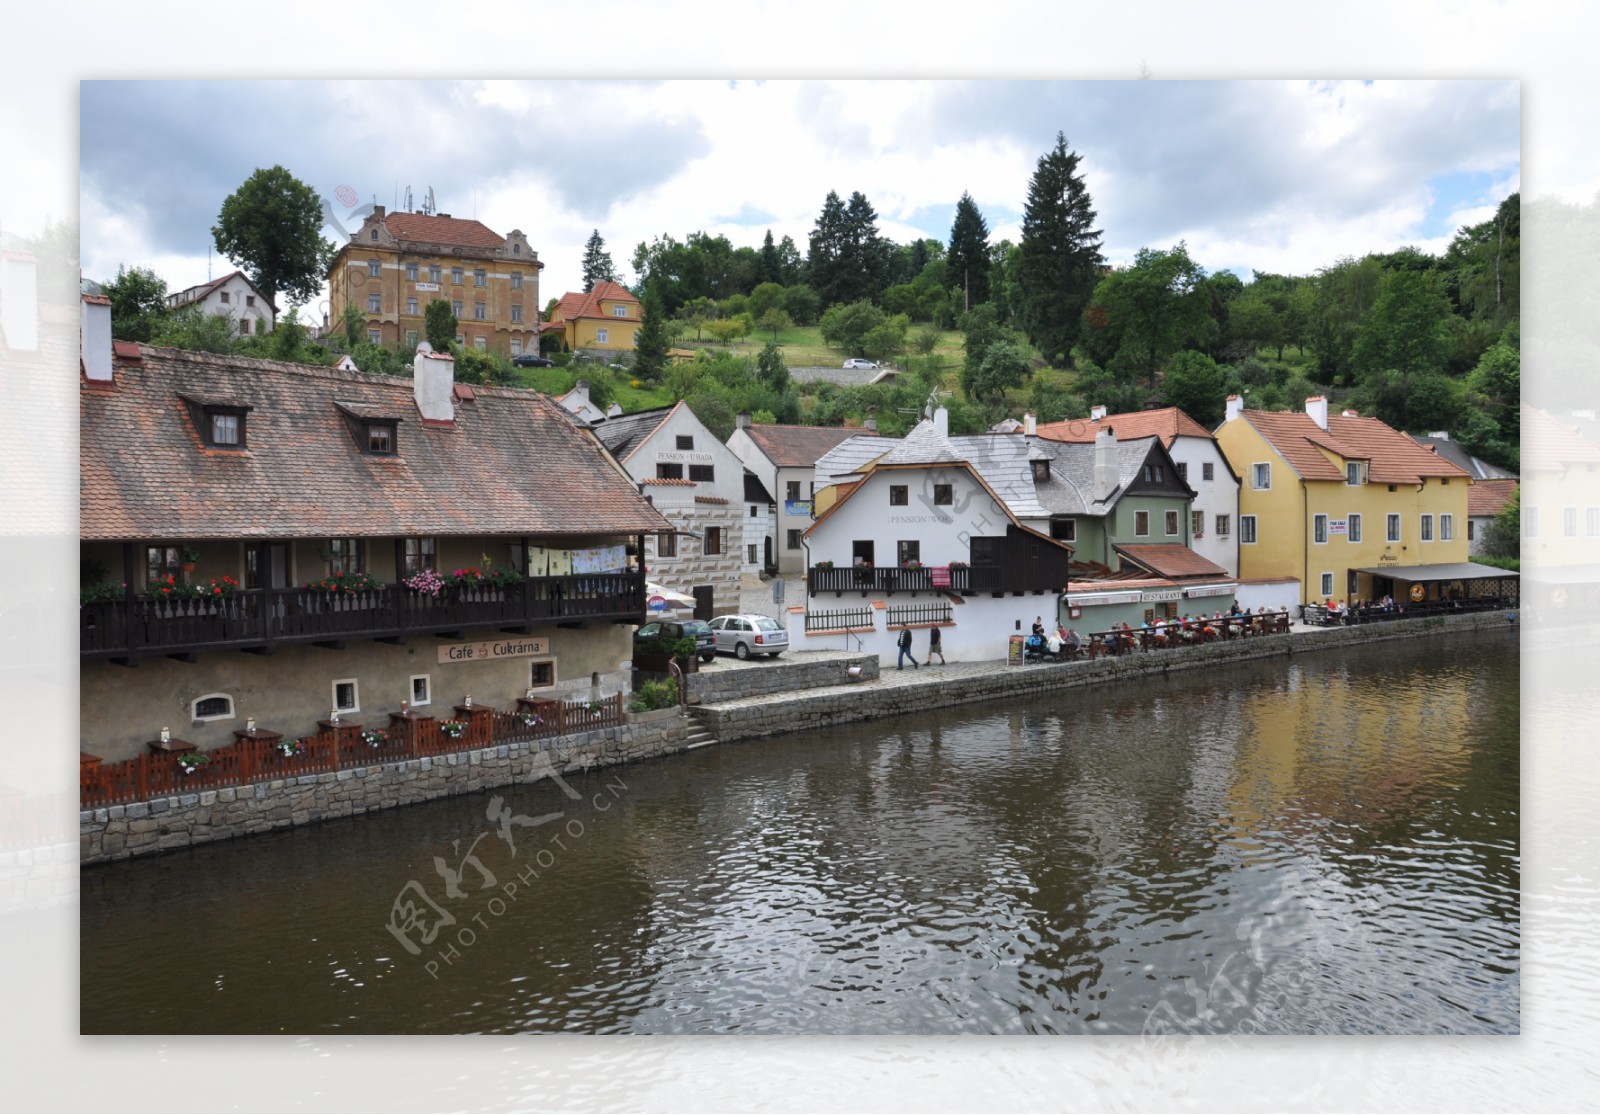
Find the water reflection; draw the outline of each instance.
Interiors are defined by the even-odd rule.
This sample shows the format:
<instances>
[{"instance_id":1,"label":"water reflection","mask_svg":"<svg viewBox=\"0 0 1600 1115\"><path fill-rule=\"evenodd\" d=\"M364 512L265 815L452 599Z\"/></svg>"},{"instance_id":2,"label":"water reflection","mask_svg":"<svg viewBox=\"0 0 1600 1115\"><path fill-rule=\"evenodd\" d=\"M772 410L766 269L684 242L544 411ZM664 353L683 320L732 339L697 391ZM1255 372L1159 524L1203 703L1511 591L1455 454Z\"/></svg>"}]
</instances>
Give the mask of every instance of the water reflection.
<instances>
[{"instance_id":1,"label":"water reflection","mask_svg":"<svg viewBox=\"0 0 1600 1115\"><path fill-rule=\"evenodd\" d=\"M580 830L537 861L491 840L478 847L497 882L523 880L513 898L475 890L449 908L474 937L449 955L408 956L383 927L396 891L411 878L437 883L431 860L483 831L487 793L85 873L83 889L82 1025L87 1032L175 1032L1146 1033L1515 1032L1518 1018L1517 653L1513 640L1425 641L1177 677L1013 706L957 710L706 751L625 770L608 798L605 772L572 781L584 798L572 803L548 783L497 790L519 814L564 813Z\"/></svg>"}]
</instances>

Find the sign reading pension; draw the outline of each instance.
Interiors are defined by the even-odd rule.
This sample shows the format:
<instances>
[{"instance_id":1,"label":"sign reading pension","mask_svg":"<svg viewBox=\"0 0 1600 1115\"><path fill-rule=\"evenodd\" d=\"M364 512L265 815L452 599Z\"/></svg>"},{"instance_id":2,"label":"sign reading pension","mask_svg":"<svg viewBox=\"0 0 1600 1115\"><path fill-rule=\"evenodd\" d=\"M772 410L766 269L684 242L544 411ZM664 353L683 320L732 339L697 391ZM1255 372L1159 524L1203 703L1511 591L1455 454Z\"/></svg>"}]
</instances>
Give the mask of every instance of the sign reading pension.
<instances>
[{"instance_id":1,"label":"sign reading pension","mask_svg":"<svg viewBox=\"0 0 1600 1115\"><path fill-rule=\"evenodd\" d=\"M511 639L449 644L438 646L438 661L442 663L487 661L542 656L550 653L550 640L542 638L527 639Z\"/></svg>"}]
</instances>

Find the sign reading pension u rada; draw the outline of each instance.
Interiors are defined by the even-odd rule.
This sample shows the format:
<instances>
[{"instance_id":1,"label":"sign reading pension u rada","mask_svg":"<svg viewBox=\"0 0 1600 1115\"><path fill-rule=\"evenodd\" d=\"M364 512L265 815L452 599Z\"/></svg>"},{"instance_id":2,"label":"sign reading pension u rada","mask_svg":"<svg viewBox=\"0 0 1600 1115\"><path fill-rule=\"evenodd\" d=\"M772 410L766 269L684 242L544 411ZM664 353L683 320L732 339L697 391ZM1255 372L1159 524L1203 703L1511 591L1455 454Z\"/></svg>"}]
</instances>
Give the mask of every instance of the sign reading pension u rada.
<instances>
[{"instance_id":1,"label":"sign reading pension u rada","mask_svg":"<svg viewBox=\"0 0 1600 1115\"><path fill-rule=\"evenodd\" d=\"M438 662L443 663L489 661L505 659L542 656L550 653L550 640L542 638L527 639L509 639L449 644L438 646Z\"/></svg>"}]
</instances>

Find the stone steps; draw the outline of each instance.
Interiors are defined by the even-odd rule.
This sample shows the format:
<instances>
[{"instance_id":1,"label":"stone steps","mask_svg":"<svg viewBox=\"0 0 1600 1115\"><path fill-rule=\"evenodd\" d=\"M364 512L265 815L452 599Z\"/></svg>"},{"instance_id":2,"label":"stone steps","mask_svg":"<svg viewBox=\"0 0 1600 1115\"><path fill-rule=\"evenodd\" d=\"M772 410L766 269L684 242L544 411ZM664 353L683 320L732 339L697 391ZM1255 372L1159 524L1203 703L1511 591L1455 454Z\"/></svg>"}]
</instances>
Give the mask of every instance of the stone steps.
<instances>
[{"instance_id":1,"label":"stone steps","mask_svg":"<svg viewBox=\"0 0 1600 1115\"><path fill-rule=\"evenodd\" d=\"M688 729L685 736L685 745L684 750L692 750L715 744L719 742L709 729L691 715Z\"/></svg>"}]
</instances>

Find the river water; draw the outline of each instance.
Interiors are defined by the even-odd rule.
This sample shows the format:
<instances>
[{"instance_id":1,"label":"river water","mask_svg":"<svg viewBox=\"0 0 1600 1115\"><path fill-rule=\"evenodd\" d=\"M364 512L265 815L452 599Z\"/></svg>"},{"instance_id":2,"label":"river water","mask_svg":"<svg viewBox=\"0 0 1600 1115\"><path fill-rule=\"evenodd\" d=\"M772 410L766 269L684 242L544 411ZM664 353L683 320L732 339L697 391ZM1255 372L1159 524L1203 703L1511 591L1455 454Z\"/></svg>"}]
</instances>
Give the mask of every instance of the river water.
<instances>
[{"instance_id":1,"label":"river water","mask_svg":"<svg viewBox=\"0 0 1600 1115\"><path fill-rule=\"evenodd\" d=\"M1433 637L1235 666L1003 705L989 704L700 750L681 757L468 796L84 871L81 891L81 1027L84 1033L827 1033L926 1034L1518 1033L1519 1025L1519 656L1514 632L1456 639Z\"/></svg>"}]
</instances>

